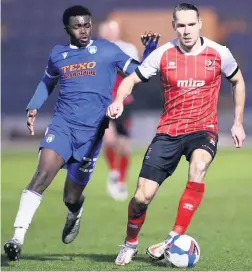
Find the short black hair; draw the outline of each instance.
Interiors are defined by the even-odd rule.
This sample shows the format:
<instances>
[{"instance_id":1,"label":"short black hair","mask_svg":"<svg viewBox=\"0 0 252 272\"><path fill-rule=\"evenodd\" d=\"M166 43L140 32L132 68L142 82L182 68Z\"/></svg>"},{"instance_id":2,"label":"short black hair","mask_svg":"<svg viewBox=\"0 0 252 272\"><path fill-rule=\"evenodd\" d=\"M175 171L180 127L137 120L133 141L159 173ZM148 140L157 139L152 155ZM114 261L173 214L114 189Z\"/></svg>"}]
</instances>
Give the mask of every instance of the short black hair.
<instances>
[{"instance_id":1,"label":"short black hair","mask_svg":"<svg viewBox=\"0 0 252 272\"><path fill-rule=\"evenodd\" d=\"M67 26L69 24L69 20L71 16L83 16L87 15L92 16L92 15L88 8L85 7L80 5L76 5L68 8L64 11L62 19L64 26Z\"/></svg>"},{"instance_id":2,"label":"short black hair","mask_svg":"<svg viewBox=\"0 0 252 272\"><path fill-rule=\"evenodd\" d=\"M187 3L181 3L179 4L174 7L173 14L173 19L175 22L176 18L176 13L177 11L186 10L194 10L197 14L198 19L199 17L199 11L197 7L195 5Z\"/></svg>"}]
</instances>

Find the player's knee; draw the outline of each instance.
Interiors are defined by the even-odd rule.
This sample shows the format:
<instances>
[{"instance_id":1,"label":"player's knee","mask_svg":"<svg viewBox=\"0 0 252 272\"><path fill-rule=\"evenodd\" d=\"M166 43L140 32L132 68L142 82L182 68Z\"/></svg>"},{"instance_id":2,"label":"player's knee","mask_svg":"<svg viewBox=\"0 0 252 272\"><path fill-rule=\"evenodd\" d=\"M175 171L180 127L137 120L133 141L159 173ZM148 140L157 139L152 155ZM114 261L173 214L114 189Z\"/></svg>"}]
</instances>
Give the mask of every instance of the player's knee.
<instances>
[{"instance_id":1,"label":"player's knee","mask_svg":"<svg viewBox=\"0 0 252 272\"><path fill-rule=\"evenodd\" d=\"M203 161L199 161L201 162L197 162L195 165L195 168L197 173L203 174L203 172L205 172L207 168L207 164Z\"/></svg>"},{"instance_id":2,"label":"player's knee","mask_svg":"<svg viewBox=\"0 0 252 272\"><path fill-rule=\"evenodd\" d=\"M75 205L74 204L79 202L79 195L72 193L68 193L64 195L64 199L63 199L67 207L67 204L71 205Z\"/></svg>"},{"instance_id":3,"label":"player's knee","mask_svg":"<svg viewBox=\"0 0 252 272\"><path fill-rule=\"evenodd\" d=\"M125 155L129 155L131 151L130 143L128 139L124 139L126 137L122 137L123 139L119 139L118 144L118 150L120 154Z\"/></svg>"},{"instance_id":4,"label":"player's knee","mask_svg":"<svg viewBox=\"0 0 252 272\"><path fill-rule=\"evenodd\" d=\"M190 168L190 179L196 181L201 182L204 177L208 166L206 162L202 161L198 161L198 162L193 163Z\"/></svg>"},{"instance_id":5,"label":"player's knee","mask_svg":"<svg viewBox=\"0 0 252 272\"><path fill-rule=\"evenodd\" d=\"M112 129L109 129L109 131L106 131L105 134L103 142L104 146L108 148L113 147L115 147L116 143L116 136Z\"/></svg>"},{"instance_id":6,"label":"player's knee","mask_svg":"<svg viewBox=\"0 0 252 272\"><path fill-rule=\"evenodd\" d=\"M138 203L143 203L148 205L151 202L159 188L159 184L156 182L152 180L147 179L142 177L140 177L138 181L137 189L135 193L134 197Z\"/></svg>"},{"instance_id":7,"label":"player's knee","mask_svg":"<svg viewBox=\"0 0 252 272\"><path fill-rule=\"evenodd\" d=\"M71 195L67 194L69 195L64 195L64 196L63 200L66 206L68 206L68 204L71 205L75 203L77 199L72 195Z\"/></svg>"},{"instance_id":8,"label":"player's knee","mask_svg":"<svg viewBox=\"0 0 252 272\"><path fill-rule=\"evenodd\" d=\"M135 213L140 213L146 211L148 207L148 203L144 203L141 199L137 199L136 197L133 197L132 201L133 209L137 212Z\"/></svg>"},{"instance_id":9,"label":"player's knee","mask_svg":"<svg viewBox=\"0 0 252 272\"><path fill-rule=\"evenodd\" d=\"M142 190L138 189L135 194L134 198L136 203L140 204L138 205L144 204L142 205L147 205L151 202L152 198L152 196L148 194L147 194Z\"/></svg>"},{"instance_id":10,"label":"player's knee","mask_svg":"<svg viewBox=\"0 0 252 272\"><path fill-rule=\"evenodd\" d=\"M48 186L50 183L52 179L52 173L51 175L50 171L37 171L33 177L33 178L30 184L28 185L27 189L33 191L38 192L36 193L42 194Z\"/></svg>"},{"instance_id":11,"label":"player's knee","mask_svg":"<svg viewBox=\"0 0 252 272\"><path fill-rule=\"evenodd\" d=\"M116 146L116 141L104 141L103 145L105 149L108 148L115 148Z\"/></svg>"}]
</instances>

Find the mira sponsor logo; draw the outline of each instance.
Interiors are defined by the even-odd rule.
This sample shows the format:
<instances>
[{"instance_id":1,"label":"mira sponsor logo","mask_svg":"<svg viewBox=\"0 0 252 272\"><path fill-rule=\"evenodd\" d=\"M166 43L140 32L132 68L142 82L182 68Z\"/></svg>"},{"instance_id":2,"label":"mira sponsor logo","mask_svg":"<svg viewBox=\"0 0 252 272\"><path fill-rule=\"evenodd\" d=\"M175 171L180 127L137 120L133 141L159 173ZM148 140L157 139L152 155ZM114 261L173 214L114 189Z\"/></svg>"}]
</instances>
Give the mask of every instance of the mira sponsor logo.
<instances>
[{"instance_id":1,"label":"mira sponsor logo","mask_svg":"<svg viewBox=\"0 0 252 272\"><path fill-rule=\"evenodd\" d=\"M177 83L177 87L188 88L194 88L201 87L205 85L205 80L198 80L191 79L187 80L178 80Z\"/></svg>"},{"instance_id":2,"label":"mira sponsor logo","mask_svg":"<svg viewBox=\"0 0 252 272\"><path fill-rule=\"evenodd\" d=\"M91 76L95 76L96 74L96 70L92 70L96 67L96 62L92 61L90 62L86 62L74 64L68 65L61 68L64 74L64 78L66 79L78 76L87 76L87 75Z\"/></svg>"}]
</instances>

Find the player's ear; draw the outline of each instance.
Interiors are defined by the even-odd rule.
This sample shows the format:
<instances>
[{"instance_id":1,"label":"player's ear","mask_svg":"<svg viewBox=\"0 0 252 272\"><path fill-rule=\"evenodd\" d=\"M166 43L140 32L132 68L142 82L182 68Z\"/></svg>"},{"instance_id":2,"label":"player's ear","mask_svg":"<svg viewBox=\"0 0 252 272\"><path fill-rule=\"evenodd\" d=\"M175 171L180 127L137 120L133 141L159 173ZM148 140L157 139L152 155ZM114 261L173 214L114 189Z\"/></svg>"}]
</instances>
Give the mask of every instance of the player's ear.
<instances>
[{"instance_id":1,"label":"player's ear","mask_svg":"<svg viewBox=\"0 0 252 272\"><path fill-rule=\"evenodd\" d=\"M175 31L176 29L176 25L174 20L172 20L172 26Z\"/></svg>"},{"instance_id":2,"label":"player's ear","mask_svg":"<svg viewBox=\"0 0 252 272\"><path fill-rule=\"evenodd\" d=\"M202 20L203 19L199 18L199 28L201 31L202 27Z\"/></svg>"},{"instance_id":3,"label":"player's ear","mask_svg":"<svg viewBox=\"0 0 252 272\"><path fill-rule=\"evenodd\" d=\"M67 34L70 35L69 30L67 26L64 27L64 28Z\"/></svg>"}]
</instances>

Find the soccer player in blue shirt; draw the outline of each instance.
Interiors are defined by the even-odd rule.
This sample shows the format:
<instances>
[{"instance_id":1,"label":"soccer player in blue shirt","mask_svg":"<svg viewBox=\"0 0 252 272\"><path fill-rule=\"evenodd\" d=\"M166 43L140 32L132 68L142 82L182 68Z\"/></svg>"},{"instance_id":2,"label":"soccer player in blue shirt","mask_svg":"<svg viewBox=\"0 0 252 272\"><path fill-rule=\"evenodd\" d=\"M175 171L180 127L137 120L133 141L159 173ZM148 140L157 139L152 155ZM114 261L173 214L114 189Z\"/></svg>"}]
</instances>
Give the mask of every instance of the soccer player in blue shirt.
<instances>
[{"instance_id":1,"label":"soccer player in blue shirt","mask_svg":"<svg viewBox=\"0 0 252 272\"><path fill-rule=\"evenodd\" d=\"M39 150L39 162L35 173L30 183L22 193L19 208L14 225L15 230L13 238L5 243L4 249L9 259L13 261L19 259L26 232L41 201L43 192L50 184L61 168L67 169L67 173L64 191L64 202L68 209L66 223L62 235L62 243L71 243L78 235L84 200L83 191L88 182L93 171L101 148L102 140L105 130L108 126L108 120L106 116L106 111L112 100L112 90L118 70L126 74L130 74L135 70L139 63L121 51L118 46L106 40L91 40L92 23L90 10L82 6L73 6L65 10L63 17L63 22L67 33L70 37L70 45L58 45L53 48L49 58L45 74L38 86L33 97L27 107L27 125L31 135L34 135L34 122L39 109L53 91L59 80L60 89L58 98L50 124L40 144ZM145 57L157 47L152 35L148 42L144 53Z\"/></svg>"}]
</instances>

